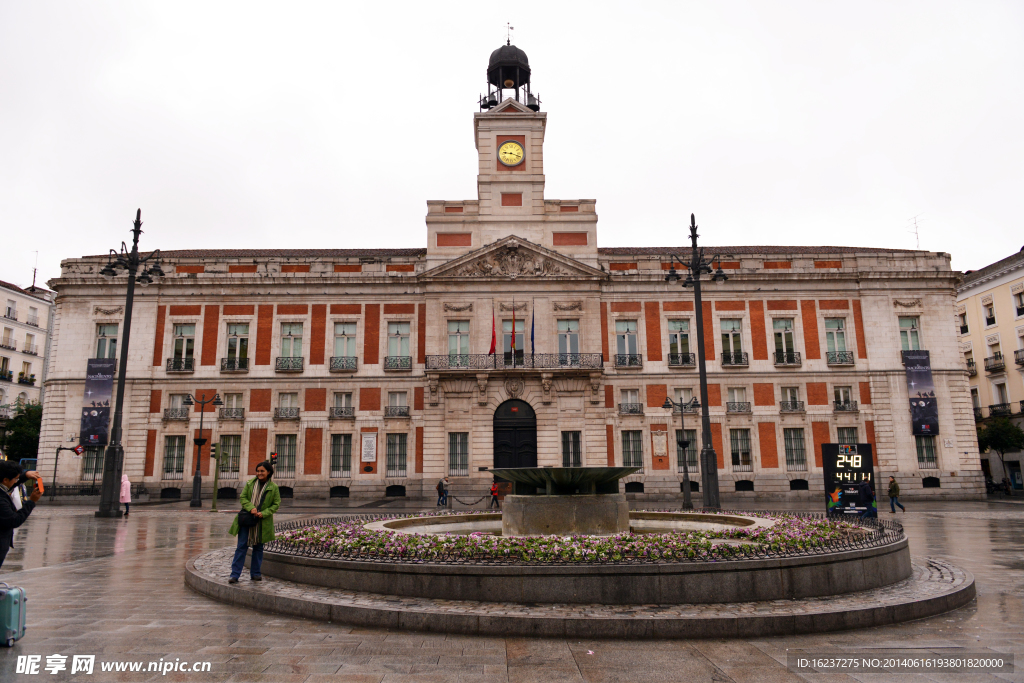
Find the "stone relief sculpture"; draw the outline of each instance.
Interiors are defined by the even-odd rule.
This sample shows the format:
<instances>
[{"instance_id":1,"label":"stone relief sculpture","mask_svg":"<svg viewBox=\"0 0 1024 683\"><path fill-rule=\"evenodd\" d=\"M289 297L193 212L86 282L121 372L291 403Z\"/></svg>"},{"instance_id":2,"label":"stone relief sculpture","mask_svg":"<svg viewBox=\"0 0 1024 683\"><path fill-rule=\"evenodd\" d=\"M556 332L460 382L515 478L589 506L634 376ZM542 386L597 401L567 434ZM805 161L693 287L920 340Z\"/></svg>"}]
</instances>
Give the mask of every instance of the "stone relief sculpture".
<instances>
[{"instance_id":1,"label":"stone relief sculpture","mask_svg":"<svg viewBox=\"0 0 1024 683\"><path fill-rule=\"evenodd\" d=\"M458 304L444 303L443 307L445 312L463 312L467 311L471 312L473 309L473 303Z\"/></svg>"},{"instance_id":2,"label":"stone relief sculpture","mask_svg":"<svg viewBox=\"0 0 1024 683\"><path fill-rule=\"evenodd\" d=\"M556 311L583 311L583 305L582 301L574 301L565 303L557 302L553 303L553 309Z\"/></svg>"},{"instance_id":3,"label":"stone relief sculpture","mask_svg":"<svg viewBox=\"0 0 1024 683\"><path fill-rule=\"evenodd\" d=\"M553 260L527 251L520 252L518 247L505 246L478 260L466 264L456 270L453 274L460 277L466 277L493 276L515 278L525 276L563 276L572 274L569 270Z\"/></svg>"}]
</instances>

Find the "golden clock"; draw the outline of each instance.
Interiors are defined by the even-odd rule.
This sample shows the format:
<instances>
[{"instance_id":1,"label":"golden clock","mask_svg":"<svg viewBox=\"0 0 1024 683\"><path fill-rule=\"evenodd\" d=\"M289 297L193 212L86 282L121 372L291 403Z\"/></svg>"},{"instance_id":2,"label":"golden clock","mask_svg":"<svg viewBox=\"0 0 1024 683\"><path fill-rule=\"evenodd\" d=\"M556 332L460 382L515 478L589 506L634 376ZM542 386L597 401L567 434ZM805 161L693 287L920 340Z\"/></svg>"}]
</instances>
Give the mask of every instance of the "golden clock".
<instances>
[{"instance_id":1,"label":"golden clock","mask_svg":"<svg viewBox=\"0 0 1024 683\"><path fill-rule=\"evenodd\" d=\"M525 156L522 146L517 141L506 141L499 146L498 153L498 157L501 163L507 166L517 166L524 160Z\"/></svg>"}]
</instances>

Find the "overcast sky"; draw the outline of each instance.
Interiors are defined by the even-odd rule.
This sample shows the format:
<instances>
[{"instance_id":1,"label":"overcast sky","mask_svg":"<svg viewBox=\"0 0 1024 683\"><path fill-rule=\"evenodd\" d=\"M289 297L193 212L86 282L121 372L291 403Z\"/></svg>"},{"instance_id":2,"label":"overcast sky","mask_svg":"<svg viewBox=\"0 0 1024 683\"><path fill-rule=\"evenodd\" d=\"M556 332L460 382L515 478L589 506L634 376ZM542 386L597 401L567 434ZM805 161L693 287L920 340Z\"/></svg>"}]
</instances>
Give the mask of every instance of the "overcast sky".
<instances>
[{"instance_id":1,"label":"overcast sky","mask_svg":"<svg viewBox=\"0 0 1024 683\"><path fill-rule=\"evenodd\" d=\"M951 252L955 269L980 268L1024 246L1024 2L875 2L457 3L59 2L0 0L0 279L27 286L37 250L41 282L58 275L61 258L101 253L127 239L136 207L144 210L144 249L424 247L426 200L476 198L472 120L490 52L504 42L506 21L514 26L513 42L527 52L549 122L545 149L548 198L597 198L600 246L680 245L690 211L696 213L706 245L847 245L915 249L911 218L918 215L921 249Z\"/></svg>"}]
</instances>

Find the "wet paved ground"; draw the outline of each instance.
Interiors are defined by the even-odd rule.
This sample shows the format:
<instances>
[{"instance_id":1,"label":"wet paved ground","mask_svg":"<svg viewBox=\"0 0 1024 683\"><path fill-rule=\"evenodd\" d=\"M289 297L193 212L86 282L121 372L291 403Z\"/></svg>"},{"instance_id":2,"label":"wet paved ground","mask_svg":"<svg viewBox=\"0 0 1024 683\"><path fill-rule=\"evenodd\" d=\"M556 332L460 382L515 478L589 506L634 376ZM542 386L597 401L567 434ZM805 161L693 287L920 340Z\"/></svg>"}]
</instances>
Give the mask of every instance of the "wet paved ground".
<instances>
[{"instance_id":1,"label":"wet paved ground","mask_svg":"<svg viewBox=\"0 0 1024 683\"><path fill-rule=\"evenodd\" d=\"M1014 653L1024 668L1024 505L1007 502L921 503L899 518L906 527L914 557L939 557L975 573L978 602L946 615L902 625L842 633L729 641L573 641L515 638L482 638L360 629L271 615L215 603L184 588L181 571L186 560L235 541L227 533L232 514L191 510L184 504L135 508L128 520L96 520L90 508L40 506L23 528L0 574L0 580L26 587L29 597L29 634L11 650L0 650L0 681L63 680L104 681L242 681L371 683L473 681L793 681L1024 681L1024 671L1010 674L796 674L785 667L787 649L842 651L859 654L882 648L923 648ZM161 661L210 662L210 672L100 672L101 663ZM15 673L17 655L42 655L40 673L34 676ZM94 674L70 673L72 655L97 655ZM51 675L45 669L48 654L68 655L66 671ZM340 512L336 509L295 507L279 517ZM386 507L361 512L389 511Z\"/></svg>"}]
</instances>

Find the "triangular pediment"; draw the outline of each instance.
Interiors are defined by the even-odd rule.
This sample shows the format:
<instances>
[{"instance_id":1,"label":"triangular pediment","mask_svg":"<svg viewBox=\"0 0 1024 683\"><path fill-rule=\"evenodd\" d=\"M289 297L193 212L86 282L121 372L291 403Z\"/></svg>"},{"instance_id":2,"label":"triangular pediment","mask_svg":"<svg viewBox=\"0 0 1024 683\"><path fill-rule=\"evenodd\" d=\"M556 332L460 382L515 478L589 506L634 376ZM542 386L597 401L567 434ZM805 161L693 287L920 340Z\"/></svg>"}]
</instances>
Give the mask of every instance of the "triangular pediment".
<instances>
[{"instance_id":1,"label":"triangular pediment","mask_svg":"<svg viewBox=\"0 0 1024 683\"><path fill-rule=\"evenodd\" d=\"M531 114L535 113L525 105L511 98L506 98L503 102L499 104L487 113L498 114L506 114L521 113Z\"/></svg>"},{"instance_id":2,"label":"triangular pediment","mask_svg":"<svg viewBox=\"0 0 1024 683\"><path fill-rule=\"evenodd\" d=\"M420 279L442 278L509 279L532 278L559 279L607 279L607 274L576 260L516 236L508 236L468 254L436 267L423 273Z\"/></svg>"}]
</instances>

